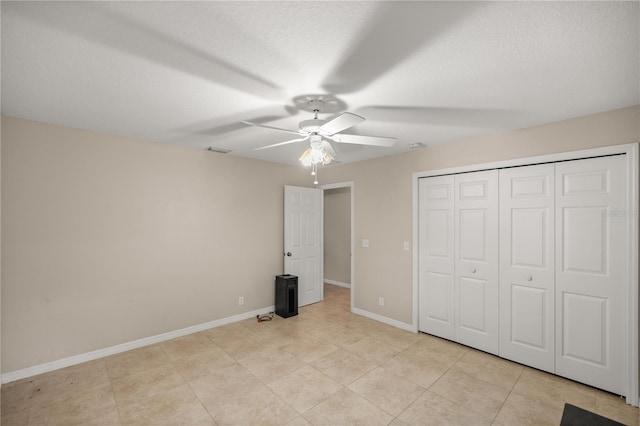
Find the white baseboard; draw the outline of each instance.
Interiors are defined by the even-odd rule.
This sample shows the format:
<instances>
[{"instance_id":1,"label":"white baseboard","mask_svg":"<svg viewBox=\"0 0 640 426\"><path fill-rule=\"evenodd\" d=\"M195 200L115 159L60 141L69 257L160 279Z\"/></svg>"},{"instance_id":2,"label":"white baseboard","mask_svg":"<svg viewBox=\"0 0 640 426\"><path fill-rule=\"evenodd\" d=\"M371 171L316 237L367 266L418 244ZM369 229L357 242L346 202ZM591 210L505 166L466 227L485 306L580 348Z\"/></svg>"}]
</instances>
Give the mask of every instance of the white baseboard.
<instances>
[{"instance_id":1,"label":"white baseboard","mask_svg":"<svg viewBox=\"0 0 640 426\"><path fill-rule=\"evenodd\" d=\"M40 374L75 365L127 351L173 339L179 337L213 328L254 317L261 314L274 311L275 306L270 306L264 308L201 324L165 333L133 341L98 350L81 354L50 362L26 368L2 374L1 379L2 384L11 382Z\"/></svg>"},{"instance_id":2,"label":"white baseboard","mask_svg":"<svg viewBox=\"0 0 640 426\"><path fill-rule=\"evenodd\" d=\"M399 321L386 317L367 311L357 308L353 307L352 312L383 323L405 330L416 333L418 332L417 327L411 324L406 323Z\"/></svg>"},{"instance_id":3,"label":"white baseboard","mask_svg":"<svg viewBox=\"0 0 640 426\"><path fill-rule=\"evenodd\" d=\"M333 280L328 279L324 279L324 282L328 284L334 285L347 288L351 288L351 287L350 283L345 283Z\"/></svg>"}]
</instances>

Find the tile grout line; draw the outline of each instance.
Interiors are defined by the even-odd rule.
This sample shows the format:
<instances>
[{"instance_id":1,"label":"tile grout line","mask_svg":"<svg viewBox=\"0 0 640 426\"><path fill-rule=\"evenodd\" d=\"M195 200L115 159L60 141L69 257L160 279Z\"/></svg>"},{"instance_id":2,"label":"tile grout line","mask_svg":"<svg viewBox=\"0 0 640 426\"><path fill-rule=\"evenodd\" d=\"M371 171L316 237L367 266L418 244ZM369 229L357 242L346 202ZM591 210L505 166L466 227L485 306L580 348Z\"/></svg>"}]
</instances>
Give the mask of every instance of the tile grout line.
<instances>
[{"instance_id":1,"label":"tile grout line","mask_svg":"<svg viewBox=\"0 0 640 426\"><path fill-rule=\"evenodd\" d=\"M516 385L520 379L524 371L524 367L522 369L518 375L517 379L514 382L505 399L496 413L493 419L492 420L492 424L495 422L500 413L504 407L507 401L513 392L515 388Z\"/></svg>"},{"instance_id":2,"label":"tile grout line","mask_svg":"<svg viewBox=\"0 0 640 426\"><path fill-rule=\"evenodd\" d=\"M195 397L199 403L207 413L214 423L216 425L218 424L213 415L205 405L197 394L193 389L190 382L185 380L186 383L192 393ZM184 381L184 376L183 379Z\"/></svg>"},{"instance_id":3,"label":"tile grout line","mask_svg":"<svg viewBox=\"0 0 640 426\"><path fill-rule=\"evenodd\" d=\"M468 349L464 354L459 357L442 375L427 388L428 391L445 376L448 372L452 370L465 355L471 351L465 345L464 347ZM450 402L459 406L463 406L459 402L451 400L451 399L436 392L432 392L435 394ZM474 410L468 408L466 409L470 411L485 419L490 420L482 414ZM481 379L475 378L484 383L494 386L496 386ZM496 414L490 422L494 422Z\"/></svg>"},{"instance_id":4,"label":"tile grout line","mask_svg":"<svg viewBox=\"0 0 640 426\"><path fill-rule=\"evenodd\" d=\"M440 375L430 386L424 388L423 392L416 398L392 420L389 424L393 423L396 420L403 421L398 418L411 407L420 398L428 391L431 386L437 382L442 375L446 374L446 371ZM411 351L410 353L408 349L417 344L420 341L416 341L400 352L396 356L405 353L409 355L414 355ZM416 383L418 386L422 386Z\"/></svg>"},{"instance_id":5,"label":"tile grout line","mask_svg":"<svg viewBox=\"0 0 640 426\"><path fill-rule=\"evenodd\" d=\"M196 393L191 386L191 383L185 378L183 374L182 375L174 364L174 360L171 359L162 345L160 348L169 360L173 367L180 376L200 405L205 411L216 425L218 424L213 416L207 408L200 399ZM202 335L210 341L214 345L219 348L219 346L210 338L205 334Z\"/></svg>"}]
</instances>

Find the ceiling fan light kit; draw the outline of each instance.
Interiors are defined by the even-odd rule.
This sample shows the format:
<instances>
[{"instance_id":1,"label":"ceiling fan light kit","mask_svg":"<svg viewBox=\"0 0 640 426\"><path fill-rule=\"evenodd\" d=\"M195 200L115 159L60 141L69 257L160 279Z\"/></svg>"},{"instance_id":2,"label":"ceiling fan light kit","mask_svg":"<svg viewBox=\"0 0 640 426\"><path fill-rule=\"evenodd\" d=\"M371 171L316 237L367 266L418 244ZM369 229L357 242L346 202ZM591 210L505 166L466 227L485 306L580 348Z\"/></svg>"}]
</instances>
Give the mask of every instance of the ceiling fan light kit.
<instances>
[{"instance_id":1,"label":"ceiling fan light kit","mask_svg":"<svg viewBox=\"0 0 640 426\"><path fill-rule=\"evenodd\" d=\"M396 138L373 136L367 136L339 133L364 121L364 117L348 112L342 112L328 119L319 119L318 114L324 112L338 112L346 107L345 103L332 95L304 95L293 98L294 103L298 109L313 112L315 118L301 121L298 132L246 121L242 122L247 125L297 135L301 137L258 148L256 150L266 149L309 140L309 146L300 157L299 161L306 167L312 166L312 174L315 178L314 184L318 184L317 177L317 171L318 165L326 165L335 159L336 154L330 142L366 145L384 147L390 147L395 144Z\"/></svg>"},{"instance_id":2,"label":"ceiling fan light kit","mask_svg":"<svg viewBox=\"0 0 640 426\"><path fill-rule=\"evenodd\" d=\"M328 142L322 140L322 137L317 134L312 134L310 138L310 146L303 153L300 157L299 160L303 166L307 167L312 166L311 175L314 176L314 184L318 186L318 164L327 165L335 158L330 153L325 150L323 144L328 145Z\"/></svg>"},{"instance_id":3,"label":"ceiling fan light kit","mask_svg":"<svg viewBox=\"0 0 640 426\"><path fill-rule=\"evenodd\" d=\"M326 165L330 163L334 158L328 150L325 150L323 144L328 144L325 140L324 142L319 135L315 134L310 137L310 146L304 152L298 160L306 167L319 164Z\"/></svg>"}]
</instances>

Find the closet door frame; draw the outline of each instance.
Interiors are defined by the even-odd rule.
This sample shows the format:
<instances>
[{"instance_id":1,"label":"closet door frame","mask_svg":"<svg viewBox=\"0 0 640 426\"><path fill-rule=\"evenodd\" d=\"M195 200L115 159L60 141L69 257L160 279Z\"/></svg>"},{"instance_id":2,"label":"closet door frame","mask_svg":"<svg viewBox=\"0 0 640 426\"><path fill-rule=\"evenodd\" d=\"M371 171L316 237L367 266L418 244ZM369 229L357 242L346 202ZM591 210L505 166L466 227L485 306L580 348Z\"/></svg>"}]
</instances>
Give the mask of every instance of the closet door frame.
<instances>
[{"instance_id":1,"label":"closet door frame","mask_svg":"<svg viewBox=\"0 0 640 426\"><path fill-rule=\"evenodd\" d=\"M413 223L413 267L412 288L413 292L412 321L411 329L418 333L418 287L419 261L418 257L419 237L418 228L419 206L418 180L423 178L486 170L556 162L620 154L625 154L628 168L628 211L619 213L627 216L630 234L636 238L629 238L628 257L628 275L630 279L628 293L627 323L629 327L627 334L627 364L626 368L629 379L627 385L626 402L631 405L640 406L640 396L639 317L638 265L639 253L638 241L639 229L638 219L640 215L639 206L639 143L631 143L583 150L536 156L496 162L483 163L474 165L412 173Z\"/></svg>"}]
</instances>

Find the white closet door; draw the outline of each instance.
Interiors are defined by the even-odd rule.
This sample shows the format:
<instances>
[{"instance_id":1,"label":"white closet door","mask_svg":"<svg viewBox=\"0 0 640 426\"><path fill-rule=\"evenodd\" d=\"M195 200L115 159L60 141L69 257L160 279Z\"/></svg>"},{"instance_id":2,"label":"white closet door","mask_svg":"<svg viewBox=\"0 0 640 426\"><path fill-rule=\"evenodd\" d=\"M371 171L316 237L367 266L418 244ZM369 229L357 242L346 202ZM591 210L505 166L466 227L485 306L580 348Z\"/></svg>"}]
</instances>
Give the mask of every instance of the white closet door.
<instances>
[{"instance_id":1,"label":"white closet door","mask_svg":"<svg viewBox=\"0 0 640 426\"><path fill-rule=\"evenodd\" d=\"M627 271L628 226L627 179L625 156L608 157L571 161L556 164L556 366L557 374L622 395L626 393L626 364L627 307L626 298L628 282Z\"/></svg>"},{"instance_id":2,"label":"white closet door","mask_svg":"<svg viewBox=\"0 0 640 426\"><path fill-rule=\"evenodd\" d=\"M454 179L452 175L419 180L419 323L419 330L448 339L454 339L454 274L454 220L453 216L454 202Z\"/></svg>"},{"instance_id":3,"label":"white closet door","mask_svg":"<svg viewBox=\"0 0 640 426\"><path fill-rule=\"evenodd\" d=\"M455 175L455 205L454 212L456 228L455 245L455 331L456 341L494 354L498 354L498 175L498 170L487 171Z\"/></svg>"},{"instance_id":4,"label":"white closet door","mask_svg":"<svg viewBox=\"0 0 640 426\"><path fill-rule=\"evenodd\" d=\"M546 164L500 170L500 306L500 356L554 373L555 364L554 249L554 164Z\"/></svg>"}]
</instances>

